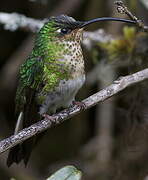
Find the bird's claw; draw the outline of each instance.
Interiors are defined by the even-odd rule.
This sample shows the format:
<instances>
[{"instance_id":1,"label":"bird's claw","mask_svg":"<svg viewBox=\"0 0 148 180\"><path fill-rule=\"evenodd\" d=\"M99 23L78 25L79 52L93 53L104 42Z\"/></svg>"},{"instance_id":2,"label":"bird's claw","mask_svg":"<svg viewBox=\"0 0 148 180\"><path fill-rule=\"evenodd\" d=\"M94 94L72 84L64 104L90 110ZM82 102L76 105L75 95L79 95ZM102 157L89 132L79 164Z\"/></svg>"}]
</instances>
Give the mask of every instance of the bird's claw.
<instances>
[{"instance_id":1,"label":"bird's claw","mask_svg":"<svg viewBox=\"0 0 148 180\"><path fill-rule=\"evenodd\" d=\"M56 119L54 118L56 117L52 116L49 115L45 113L41 116L51 121L54 121Z\"/></svg>"},{"instance_id":2,"label":"bird's claw","mask_svg":"<svg viewBox=\"0 0 148 180\"><path fill-rule=\"evenodd\" d=\"M76 106L80 107L81 111L82 110L86 109L86 104L83 102L77 101L73 101L72 104L74 105L78 105Z\"/></svg>"}]
</instances>

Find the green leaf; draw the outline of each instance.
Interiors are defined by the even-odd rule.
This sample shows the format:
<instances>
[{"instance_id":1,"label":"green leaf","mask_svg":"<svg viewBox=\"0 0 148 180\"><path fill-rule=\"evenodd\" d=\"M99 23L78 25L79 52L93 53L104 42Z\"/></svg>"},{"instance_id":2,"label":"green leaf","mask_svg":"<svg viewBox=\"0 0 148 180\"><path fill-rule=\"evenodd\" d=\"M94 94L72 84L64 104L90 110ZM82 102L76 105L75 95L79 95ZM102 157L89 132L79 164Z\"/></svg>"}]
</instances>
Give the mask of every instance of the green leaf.
<instances>
[{"instance_id":1,"label":"green leaf","mask_svg":"<svg viewBox=\"0 0 148 180\"><path fill-rule=\"evenodd\" d=\"M80 180L82 175L81 173L82 172L78 170L73 166L66 166L62 168L49 177L47 180Z\"/></svg>"}]
</instances>

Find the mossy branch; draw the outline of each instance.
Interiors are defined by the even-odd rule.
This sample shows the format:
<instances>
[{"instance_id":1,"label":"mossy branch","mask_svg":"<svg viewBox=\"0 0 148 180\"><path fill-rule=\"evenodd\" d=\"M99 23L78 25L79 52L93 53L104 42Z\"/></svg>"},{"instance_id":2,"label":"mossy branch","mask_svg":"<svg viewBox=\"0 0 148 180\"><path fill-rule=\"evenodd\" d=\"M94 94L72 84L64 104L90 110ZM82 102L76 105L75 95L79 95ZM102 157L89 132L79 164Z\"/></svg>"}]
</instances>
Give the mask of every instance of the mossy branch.
<instances>
[{"instance_id":1,"label":"mossy branch","mask_svg":"<svg viewBox=\"0 0 148 180\"><path fill-rule=\"evenodd\" d=\"M109 98L128 87L134 84L142 81L148 79L148 68L147 68L136 73L122 77L115 81L111 85L87 98L84 101L83 99L83 103L85 103L85 109L81 109L80 107L76 105L60 112L56 114L54 114L52 120L46 119L46 118L34 124L29 127L22 130L17 134L15 135L13 135L1 141L0 142L0 153L4 152L9 149L18 144L33 136L38 134L54 126L56 126L60 124L66 120L76 115L81 112L94 106L100 102L104 101Z\"/></svg>"}]
</instances>

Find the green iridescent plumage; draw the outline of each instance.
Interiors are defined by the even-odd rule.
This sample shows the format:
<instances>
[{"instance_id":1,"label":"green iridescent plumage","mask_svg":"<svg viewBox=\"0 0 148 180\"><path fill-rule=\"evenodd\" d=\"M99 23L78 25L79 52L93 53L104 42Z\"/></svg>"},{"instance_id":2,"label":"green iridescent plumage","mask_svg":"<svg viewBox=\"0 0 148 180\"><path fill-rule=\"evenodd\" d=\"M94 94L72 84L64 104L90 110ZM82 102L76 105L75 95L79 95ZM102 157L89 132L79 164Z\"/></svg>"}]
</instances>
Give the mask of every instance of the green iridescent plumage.
<instances>
[{"instance_id":1,"label":"green iridescent plumage","mask_svg":"<svg viewBox=\"0 0 148 180\"><path fill-rule=\"evenodd\" d=\"M58 85L59 81L63 79L67 79L70 74L68 70L67 66L64 61L61 61L62 57L63 59L64 44L58 42L58 34L56 31L58 28L54 26L54 22L50 21L50 22L46 23L42 29L39 32L36 38L35 45L33 50L31 54L28 58L20 68L20 72L19 74L20 78L16 96L16 107L17 111L22 111L23 107L23 106L26 102L25 94L26 88L30 88L35 90L42 94L48 93L49 91L53 91L54 88ZM40 101L38 102L42 103L44 99L44 98L41 97L37 99Z\"/></svg>"}]
</instances>

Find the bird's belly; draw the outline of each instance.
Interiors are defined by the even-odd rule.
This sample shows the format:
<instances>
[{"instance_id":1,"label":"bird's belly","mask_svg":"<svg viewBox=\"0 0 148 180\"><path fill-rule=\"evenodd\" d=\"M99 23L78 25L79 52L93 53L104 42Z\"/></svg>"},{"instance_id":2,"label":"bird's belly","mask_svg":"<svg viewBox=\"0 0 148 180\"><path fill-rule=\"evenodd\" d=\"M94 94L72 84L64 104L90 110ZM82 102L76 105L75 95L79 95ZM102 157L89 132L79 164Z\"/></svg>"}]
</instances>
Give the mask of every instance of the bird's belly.
<instances>
[{"instance_id":1,"label":"bird's belly","mask_svg":"<svg viewBox=\"0 0 148 180\"><path fill-rule=\"evenodd\" d=\"M49 113L50 114L55 113L57 109L61 108L65 108L70 106L71 105L73 100L75 100L75 96L80 88L81 88L85 81L85 75L82 76L76 79L65 80L61 80L58 87L53 91L48 93L46 98L45 99L44 103L40 106L39 112L41 115L45 113Z\"/></svg>"}]
</instances>

